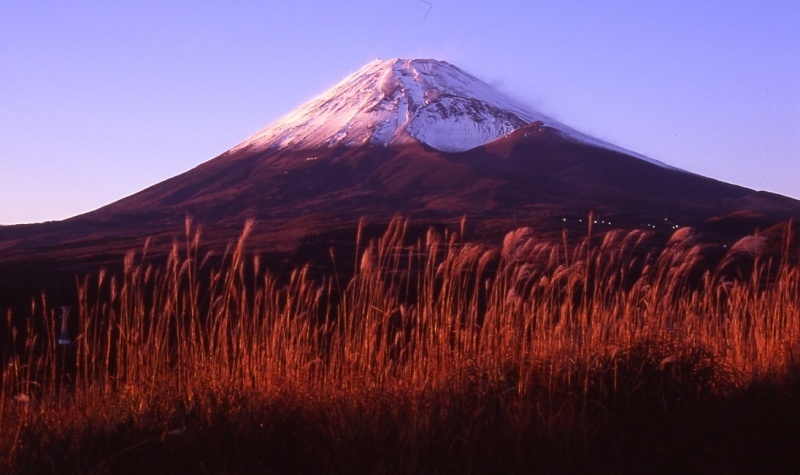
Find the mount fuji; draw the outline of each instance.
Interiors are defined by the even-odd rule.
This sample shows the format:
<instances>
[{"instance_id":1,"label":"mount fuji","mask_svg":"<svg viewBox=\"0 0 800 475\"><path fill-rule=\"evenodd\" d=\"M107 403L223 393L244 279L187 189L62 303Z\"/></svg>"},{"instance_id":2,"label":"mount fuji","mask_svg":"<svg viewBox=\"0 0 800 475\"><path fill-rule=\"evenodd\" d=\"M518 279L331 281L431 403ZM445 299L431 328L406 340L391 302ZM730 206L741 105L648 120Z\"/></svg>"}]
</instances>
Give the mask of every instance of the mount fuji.
<instances>
[{"instance_id":1,"label":"mount fuji","mask_svg":"<svg viewBox=\"0 0 800 475\"><path fill-rule=\"evenodd\" d=\"M470 240L495 240L514 228L528 225L545 235L560 236L565 229L578 236L586 232L585 219L591 211L606 228L639 228L667 236L678 226L692 226L723 241L800 215L800 202L776 194L748 189L690 173L591 137L513 101L490 86L447 62L425 59L394 59L369 63L326 92L226 152L186 172L102 208L60 222L0 227L0 280L18 283L21 275L39 276L47 271L69 275L118 262L126 251L140 247L146 238L153 237L153 252L169 248L174 236L181 234L187 214L204 229L204 242L210 247L223 247L239 233L246 219L256 219L249 248L279 260L310 261L333 246L349 247L361 216L380 229L395 214L405 215L420 226L451 225L466 215Z\"/></svg>"}]
</instances>

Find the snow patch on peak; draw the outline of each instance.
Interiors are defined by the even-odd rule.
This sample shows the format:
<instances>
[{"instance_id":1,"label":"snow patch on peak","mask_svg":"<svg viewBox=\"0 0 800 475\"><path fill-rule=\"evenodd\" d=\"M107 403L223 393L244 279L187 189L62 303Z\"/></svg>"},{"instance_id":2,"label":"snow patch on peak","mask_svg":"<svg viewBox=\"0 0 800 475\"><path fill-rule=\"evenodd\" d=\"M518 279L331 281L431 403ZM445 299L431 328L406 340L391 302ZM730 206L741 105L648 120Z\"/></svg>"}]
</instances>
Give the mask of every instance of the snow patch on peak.
<instances>
[{"instance_id":1,"label":"snow patch on peak","mask_svg":"<svg viewBox=\"0 0 800 475\"><path fill-rule=\"evenodd\" d=\"M391 59L372 61L324 93L241 144L235 149L250 148L293 147L312 148L342 146L355 146L371 143L385 146L414 139L446 152L457 152L470 149L495 139L531 121L549 119L526 110L479 80L448 63L434 60Z\"/></svg>"},{"instance_id":2,"label":"snow patch on peak","mask_svg":"<svg viewBox=\"0 0 800 475\"><path fill-rule=\"evenodd\" d=\"M631 154L627 151L580 133L548 117L523 107L485 83L447 62L429 59L396 59L372 61L324 93L308 102L236 147L232 151L248 148L260 149L291 147L310 149L343 146L359 146L369 143L385 146L416 140L444 152L462 152L484 144L535 121L540 121L574 140ZM637 154L632 155L670 169L662 163Z\"/></svg>"}]
</instances>

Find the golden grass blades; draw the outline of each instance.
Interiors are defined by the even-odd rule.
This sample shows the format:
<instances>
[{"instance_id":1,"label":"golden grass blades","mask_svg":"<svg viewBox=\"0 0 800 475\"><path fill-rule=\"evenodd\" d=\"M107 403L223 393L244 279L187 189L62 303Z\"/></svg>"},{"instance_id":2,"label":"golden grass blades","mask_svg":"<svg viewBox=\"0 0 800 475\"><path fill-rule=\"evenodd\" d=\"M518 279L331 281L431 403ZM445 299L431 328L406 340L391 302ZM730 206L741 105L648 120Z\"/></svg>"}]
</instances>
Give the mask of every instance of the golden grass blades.
<instances>
[{"instance_id":1,"label":"golden grass blades","mask_svg":"<svg viewBox=\"0 0 800 475\"><path fill-rule=\"evenodd\" d=\"M577 243L541 241L529 227L510 232L498 247L464 241L463 234L428 232L423 239L409 241L410 222L395 216L382 237L364 243L362 219L356 232L356 261L353 276L321 275L308 264L280 280L259 257L249 255L245 243L253 222L219 260L200 255L201 233L187 217L184 236L160 262L143 250L126 254L120 276L102 270L77 284L77 336L71 347L56 346L55 313L43 295L33 300L27 316L6 315L9 339L3 348L0 405L0 470L8 473L45 471L54 464L71 471L112 470L118 464L147 460L178 471L255 469L345 471L379 467L398 472L430 470L431 464L444 463L442 471L527 470L534 466L569 471L592 467L590 460L599 456L618 471L632 470L663 452L690 456L697 447L672 444L665 433L697 440L705 429L693 419L711 411L711 427L730 430L728 416L746 430L758 430L758 423L726 408L752 404L791 404L800 351L800 271L789 235L776 257L761 258L763 240L746 238L721 254L689 229L678 230L663 248L651 245L651 233L617 230ZM290 454L291 460L275 459L267 446ZM735 447L722 439L707 450L725 450ZM642 421L649 422L664 434L647 433ZM777 384L774 398L759 384ZM347 451L360 455L351 459L337 454Z\"/></svg>"}]
</instances>

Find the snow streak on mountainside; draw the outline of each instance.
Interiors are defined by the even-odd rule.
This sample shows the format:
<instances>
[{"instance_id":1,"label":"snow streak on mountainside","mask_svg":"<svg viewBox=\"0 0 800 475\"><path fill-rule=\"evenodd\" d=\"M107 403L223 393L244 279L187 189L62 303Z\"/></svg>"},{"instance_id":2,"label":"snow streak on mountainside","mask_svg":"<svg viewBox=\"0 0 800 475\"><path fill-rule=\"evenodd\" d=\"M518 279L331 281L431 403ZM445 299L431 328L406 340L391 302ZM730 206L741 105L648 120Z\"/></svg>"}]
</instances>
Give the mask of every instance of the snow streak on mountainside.
<instances>
[{"instance_id":1,"label":"snow streak on mountainside","mask_svg":"<svg viewBox=\"0 0 800 475\"><path fill-rule=\"evenodd\" d=\"M665 164L589 137L539 113L528 110L481 81L446 62L426 59L374 60L332 88L238 146L234 150L246 148L257 149L280 148L313 149L338 146L357 146L369 143L387 146L415 139L443 152L462 152L484 144L535 121L540 121L576 141L620 151L668 168Z\"/></svg>"}]
</instances>

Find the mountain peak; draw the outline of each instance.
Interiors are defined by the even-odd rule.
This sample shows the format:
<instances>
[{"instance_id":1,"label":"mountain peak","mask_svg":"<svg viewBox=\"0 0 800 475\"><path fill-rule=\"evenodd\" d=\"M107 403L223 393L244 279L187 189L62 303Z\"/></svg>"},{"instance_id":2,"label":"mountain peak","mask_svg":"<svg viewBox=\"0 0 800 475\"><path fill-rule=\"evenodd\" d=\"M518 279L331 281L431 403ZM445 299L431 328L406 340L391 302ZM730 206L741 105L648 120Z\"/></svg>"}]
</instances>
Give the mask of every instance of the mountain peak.
<instances>
[{"instance_id":1,"label":"mountain peak","mask_svg":"<svg viewBox=\"0 0 800 475\"><path fill-rule=\"evenodd\" d=\"M447 62L430 59L396 59L372 61L328 90L241 144L238 148L275 148L291 147L312 149L340 146L356 146L370 143L386 146L415 139L441 151L448 152L464 151L486 143L536 120L552 122L548 117L527 110L481 81Z\"/></svg>"},{"instance_id":2,"label":"mountain peak","mask_svg":"<svg viewBox=\"0 0 800 475\"><path fill-rule=\"evenodd\" d=\"M585 135L544 115L520 105L484 82L447 62L431 59L394 59L372 61L331 88L237 146L234 151L243 149L260 150L289 148L311 150L342 146L351 147L369 144L387 146L417 141L443 152L462 152L487 143L535 121L557 130L567 139L622 152L664 167L671 168L664 164Z\"/></svg>"}]
</instances>

